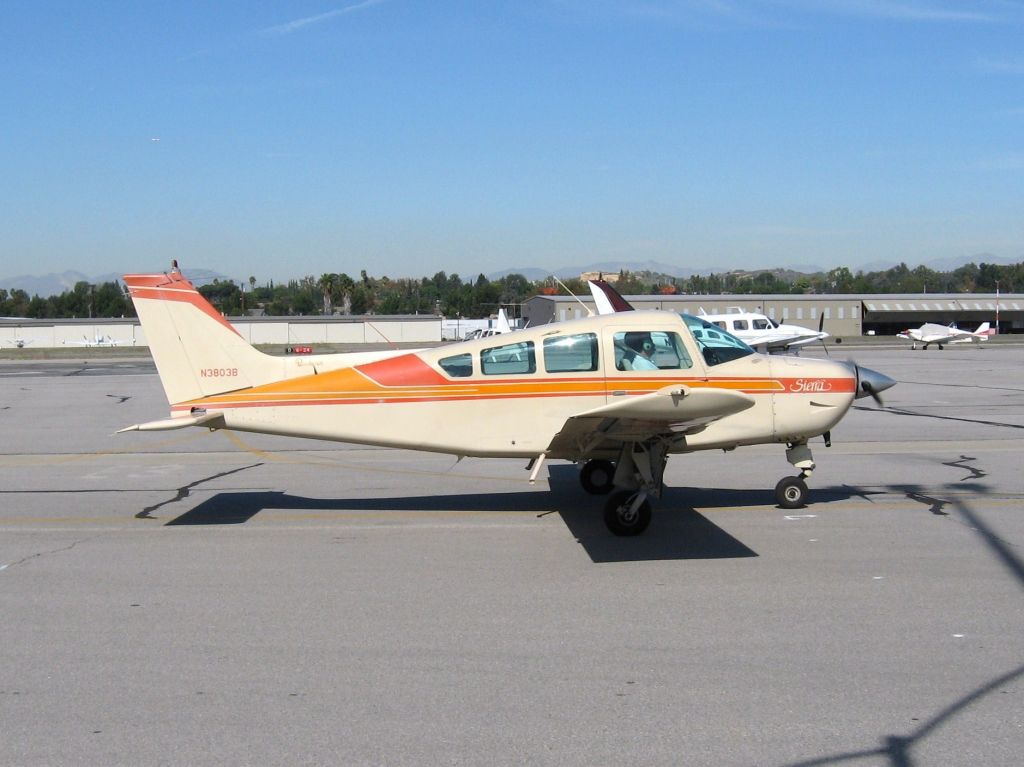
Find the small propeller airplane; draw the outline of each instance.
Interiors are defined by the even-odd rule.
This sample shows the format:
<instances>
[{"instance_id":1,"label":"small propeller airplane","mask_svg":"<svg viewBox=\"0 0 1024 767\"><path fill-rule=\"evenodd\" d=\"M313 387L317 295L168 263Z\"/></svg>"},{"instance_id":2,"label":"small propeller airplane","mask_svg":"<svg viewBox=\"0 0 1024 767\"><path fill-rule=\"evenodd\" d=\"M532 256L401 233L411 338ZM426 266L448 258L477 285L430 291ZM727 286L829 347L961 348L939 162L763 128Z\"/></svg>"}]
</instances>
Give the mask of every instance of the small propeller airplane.
<instances>
[{"instance_id":1,"label":"small propeller airplane","mask_svg":"<svg viewBox=\"0 0 1024 767\"><path fill-rule=\"evenodd\" d=\"M739 338L757 351L772 353L784 352L828 338L830 334L823 330L824 314L820 315L818 331L796 325L781 324L761 313L746 311L736 305L724 313L706 313L702 307L698 316ZM608 314L635 309L609 284L603 280L589 280L589 287L599 314Z\"/></svg>"},{"instance_id":2,"label":"small propeller airplane","mask_svg":"<svg viewBox=\"0 0 1024 767\"><path fill-rule=\"evenodd\" d=\"M66 345L70 345L92 347L113 347L117 346L118 342L110 336L96 333L93 338L89 338L83 334L82 341L63 341L62 343Z\"/></svg>"},{"instance_id":3,"label":"small propeller airplane","mask_svg":"<svg viewBox=\"0 0 1024 767\"><path fill-rule=\"evenodd\" d=\"M494 327L474 330L467 334L463 340L472 340L482 338L487 338L511 332L512 330L511 325L505 312L504 308L499 308L498 316Z\"/></svg>"},{"instance_id":4,"label":"small propeller airplane","mask_svg":"<svg viewBox=\"0 0 1024 767\"><path fill-rule=\"evenodd\" d=\"M925 323L919 328L909 329L897 334L898 338L912 341L911 349L916 349L919 342L923 345L923 350L927 350L929 345L934 344L942 351L944 344L967 343L978 343L986 341L994 332L991 328L989 322L983 322L974 332L958 329L953 322L948 326L941 325L936 323Z\"/></svg>"},{"instance_id":5,"label":"small propeller airplane","mask_svg":"<svg viewBox=\"0 0 1024 767\"><path fill-rule=\"evenodd\" d=\"M20 349L34 342L31 340L27 340L21 337L15 337L11 339L4 339L3 344L8 344Z\"/></svg>"},{"instance_id":6,"label":"small propeller airplane","mask_svg":"<svg viewBox=\"0 0 1024 767\"><path fill-rule=\"evenodd\" d=\"M510 332L501 336L412 351L375 351L296 358L268 356L249 345L173 266L169 273L124 276L170 404L170 418L130 426L119 431L159 431L194 426L329 440L477 457L526 458L532 484L547 458L581 463L580 481L586 492L610 495L603 512L606 525L615 535L638 535L651 520L651 498L660 498L669 454L770 443L786 445L786 458L800 473L781 479L774 491L777 502L785 508L800 508L808 498L806 480L816 468L808 441L821 436L830 446L830 433L857 398L877 395L895 383L890 377L852 363L762 354L701 318L662 311L642 311L590 317Z\"/></svg>"}]
</instances>

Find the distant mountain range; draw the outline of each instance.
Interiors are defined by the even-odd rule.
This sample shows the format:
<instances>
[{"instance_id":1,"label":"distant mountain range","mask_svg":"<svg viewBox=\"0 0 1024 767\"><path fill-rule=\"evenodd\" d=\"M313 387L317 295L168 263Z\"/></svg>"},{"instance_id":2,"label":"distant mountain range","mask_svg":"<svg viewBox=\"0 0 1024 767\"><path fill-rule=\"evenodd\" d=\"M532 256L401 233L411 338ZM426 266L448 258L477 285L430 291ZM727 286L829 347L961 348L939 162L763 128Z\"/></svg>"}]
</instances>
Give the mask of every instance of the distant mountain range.
<instances>
[{"instance_id":1,"label":"distant mountain range","mask_svg":"<svg viewBox=\"0 0 1024 767\"><path fill-rule=\"evenodd\" d=\"M774 267L740 269L719 267L694 269L655 261L619 262L605 261L550 269L531 267L510 268L488 274L488 279L495 280L510 274L520 274L532 281L543 280L553 275L561 279L578 278L583 272L603 272L616 275L621 269L633 272L645 272L685 279L695 274L704 275L733 271L756 273L761 271L794 272L801 274L812 274L827 271L824 267L804 264ZM24 275L0 279L0 289L12 290L17 289L23 290L31 296L37 295L46 297L72 290L77 282L84 281L95 284L120 280L122 274L114 273L89 276L77 271L71 270L43 275ZM939 272L950 272L968 263L986 263L1004 265L1017 263L1021 260L999 257L989 253L939 259L924 263L929 268ZM183 274L199 287L215 280L226 281L232 279L221 273L207 269L185 269ZM876 261L849 268L855 273L884 271L898 265L895 261ZM908 263L911 268L920 265ZM415 278L422 275L408 275Z\"/></svg>"},{"instance_id":2,"label":"distant mountain range","mask_svg":"<svg viewBox=\"0 0 1024 767\"><path fill-rule=\"evenodd\" d=\"M53 273L39 276L33 275L24 275L7 278L0 278L0 289L13 290L18 289L23 290L30 296L48 297L72 290L77 283L83 281L96 285L108 282L121 281L121 273L112 273L89 276L77 271L70 270L60 273ZM197 286L212 283L215 279L223 281L232 279L222 274L208 269L184 269L182 273Z\"/></svg>"}]
</instances>

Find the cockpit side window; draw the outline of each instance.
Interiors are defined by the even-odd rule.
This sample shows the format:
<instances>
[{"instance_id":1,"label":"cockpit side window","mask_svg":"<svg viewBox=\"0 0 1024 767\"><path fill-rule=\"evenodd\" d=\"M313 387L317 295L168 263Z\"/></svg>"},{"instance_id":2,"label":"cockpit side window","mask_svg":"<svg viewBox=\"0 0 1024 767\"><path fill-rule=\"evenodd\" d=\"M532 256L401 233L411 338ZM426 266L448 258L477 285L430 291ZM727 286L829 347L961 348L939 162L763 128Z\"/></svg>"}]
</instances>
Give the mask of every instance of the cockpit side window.
<instances>
[{"instance_id":1,"label":"cockpit side window","mask_svg":"<svg viewBox=\"0 0 1024 767\"><path fill-rule=\"evenodd\" d=\"M536 372L536 361L533 341L527 341L483 349L480 354L481 370L484 375L506 375L531 374Z\"/></svg>"},{"instance_id":2,"label":"cockpit side window","mask_svg":"<svg viewBox=\"0 0 1024 767\"><path fill-rule=\"evenodd\" d=\"M544 370L549 373L576 372L588 372L598 370L598 346L596 333L584 333L575 335L546 337L543 341Z\"/></svg>"},{"instance_id":3,"label":"cockpit side window","mask_svg":"<svg viewBox=\"0 0 1024 767\"><path fill-rule=\"evenodd\" d=\"M681 316L693 335L707 365L713 366L754 354L754 350L741 340L706 321L692 315L682 314Z\"/></svg>"},{"instance_id":4,"label":"cockpit side window","mask_svg":"<svg viewBox=\"0 0 1024 767\"><path fill-rule=\"evenodd\" d=\"M770 326L767 319L753 319L753 328L756 330L767 330Z\"/></svg>"},{"instance_id":5,"label":"cockpit side window","mask_svg":"<svg viewBox=\"0 0 1024 767\"><path fill-rule=\"evenodd\" d=\"M734 320L733 325L733 330L748 330L748 324L747 320L743 319Z\"/></svg>"},{"instance_id":6,"label":"cockpit side window","mask_svg":"<svg viewBox=\"0 0 1024 767\"><path fill-rule=\"evenodd\" d=\"M694 365L678 333L663 331L629 331L615 333L613 337L616 369L626 371L648 371L689 369Z\"/></svg>"},{"instance_id":7,"label":"cockpit side window","mask_svg":"<svg viewBox=\"0 0 1024 767\"><path fill-rule=\"evenodd\" d=\"M473 374L472 357L469 353L466 353L443 358L438 361L439 366L451 377L467 377Z\"/></svg>"}]
</instances>

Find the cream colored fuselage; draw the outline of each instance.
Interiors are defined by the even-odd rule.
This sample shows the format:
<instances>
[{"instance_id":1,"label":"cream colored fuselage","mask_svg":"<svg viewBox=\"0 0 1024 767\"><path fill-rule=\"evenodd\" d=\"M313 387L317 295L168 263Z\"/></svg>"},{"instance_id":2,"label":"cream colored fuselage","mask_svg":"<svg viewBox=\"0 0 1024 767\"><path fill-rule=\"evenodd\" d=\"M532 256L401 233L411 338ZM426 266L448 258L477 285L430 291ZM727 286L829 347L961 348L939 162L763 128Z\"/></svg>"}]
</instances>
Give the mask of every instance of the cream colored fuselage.
<instances>
[{"instance_id":1,"label":"cream colored fuselage","mask_svg":"<svg viewBox=\"0 0 1024 767\"><path fill-rule=\"evenodd\" d=\"M855 395L856 375L848 365L827 360L753 354L716 365L707 365L693 336L679 315L665 312L633 312L595 317L394 356L364 364L334 368L317 365L317 373L180 403L172 407L173 414L202 411L223 413L225 427L238 430L484 457L536 457L544 452L569 419L624 398L643 396L672 385L689 389L722 388L751 395L753 406L686 433L686 439L673 442L673 452L778 442L800 442L830 430L845 415ZM615 336L628 331L660 331L678 334L689 357L689 367L654 370L617 370ZM549 355L561 339L593 335L597 353L587 369L549 371Z\"/></svg>"}]
</instances>

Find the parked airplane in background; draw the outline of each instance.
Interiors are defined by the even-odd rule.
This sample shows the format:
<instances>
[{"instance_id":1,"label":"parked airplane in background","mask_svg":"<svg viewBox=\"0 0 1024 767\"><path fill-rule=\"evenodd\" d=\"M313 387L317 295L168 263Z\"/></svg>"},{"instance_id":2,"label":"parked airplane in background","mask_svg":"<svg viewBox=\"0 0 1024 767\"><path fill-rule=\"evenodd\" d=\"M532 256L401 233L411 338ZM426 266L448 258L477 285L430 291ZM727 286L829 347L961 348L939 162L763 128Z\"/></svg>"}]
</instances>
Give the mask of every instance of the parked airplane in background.
<instances>
[{"instance_id":1,"label":"parked airplane in background","mask_svg":"<svg viewBox=\"0 0 1024 767\"><path fill-rule=\"evenodd\" d=\"M463 340L471 340L490 337L511 332L512 328L505 312L504 308L499 308L498 316L494 327L478 329L474 330L467 334Z\"/></svg>"},{"instance_id":2,"label":"parked airplane in background","mask_svg":"<svg viewBox=\"0 0 1024 767\"><path fill-rule=\"evenodd\" d=\"M63 341L62 343L66 345L71 345L91 347L114 347L119 343L108 335L106 336L98 333L91 339L83 335L82 341Z\"/></svg>"},{"instance_id":3,"label":"parked airplane in background","mask_svg":"<svg viewBox=\"0 0 1024 767\"><path fill-rule=\"evenodd\" d=\"M729 312L709 314L701 310L700 317L737 337L760 352L783 352L818 341L824 341L830 334L822 330L824 315L820 317L818 331L795 325L780 324L763 314L745 311L739 307L730 307ZM599 315L634 310L632 306L610 285L602 280L590 280L589 284Z\"/></svg>"},{"instance_id":4,"label":"parked airplane in background","mask_svg":"<svg viewBox=\"0 0 1024 767\"><path fill-rule=\"evenodd\" d=\"M946 326L935 323L925 323L920 328L910 329L898 334L898 338L912 341L912 349L916 349L918 343L923 344L923 349L927 351L928 345L935 344L941 350L945 344L966 343L977 343L986 341L994 332L990 327L989 322L984 322L973 332L956 328L955 323Z\"/></svg>"},{"instance_id":5,"label":"parked airplane in background","mask_svg":"<svg viewBox=\"0 0 1024 767\"><path fill-rule=\"evenodd\" d=\"M32 340L27 340L23 338L19 337L15 337L11 339L4 339L2 343L6 345L8 344L13 346L17 348L23 348L28 345L32 343Z\"/></svg>"},{"instance_id":6,"label":"parked airplane in background","mask_svg":"<svg viewBox=\"0 0 1024 767\"><path fill-rule=\"evenodd\" d=\"M808 496L806 481L816 467L808 442L822 435L830 446L830 432L847 413L855 398L877 395L895 383L891 378L855 364L829 360L763 355L698 317L662 311L640 311L591 317L511 332L501 337L467 341L419 351L382 351L299 358L269 356L251 347L174 267L170 273L124 276L170 404L170 418L130 426L120 431L155 431L199 426L481 457L528 458L533 483L547 458L583 463L579 481L590 494L612 494L605 505L605 523L617 536L643 533L651 518L651 497L660 498L669 454L761 444L786 445L786 458L800 473L781 479L774 497L785 509L803 506Z\"/></svg>"}]
</instances>

